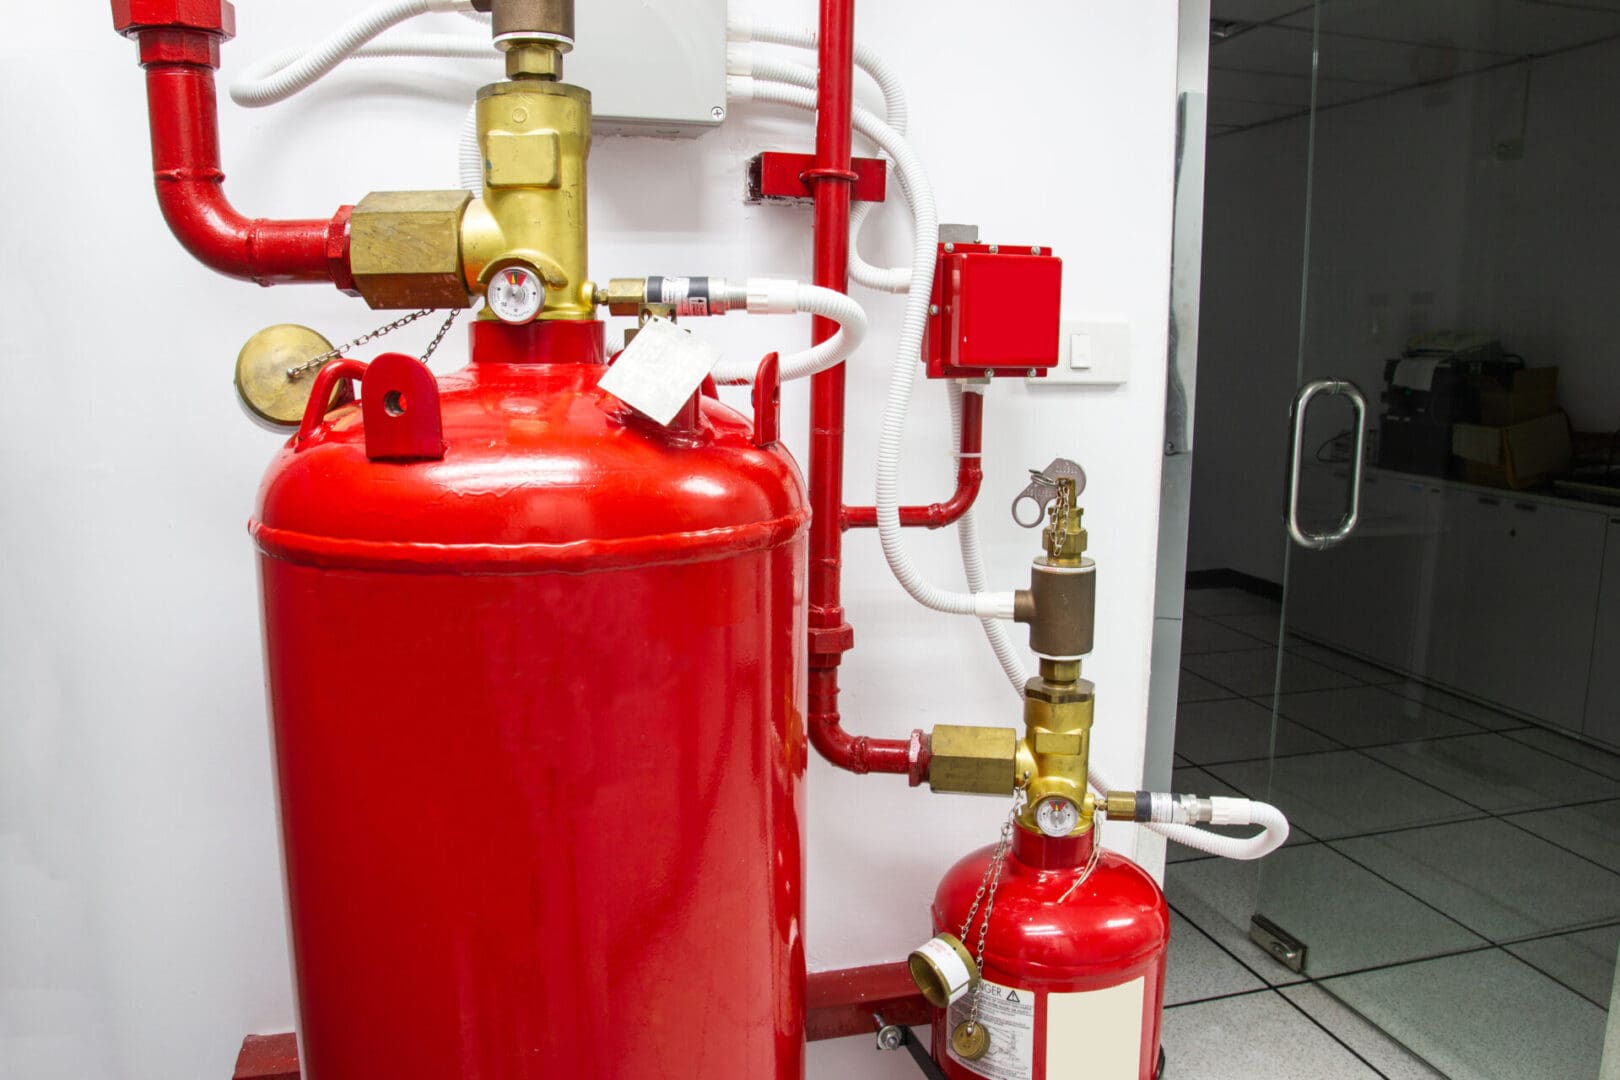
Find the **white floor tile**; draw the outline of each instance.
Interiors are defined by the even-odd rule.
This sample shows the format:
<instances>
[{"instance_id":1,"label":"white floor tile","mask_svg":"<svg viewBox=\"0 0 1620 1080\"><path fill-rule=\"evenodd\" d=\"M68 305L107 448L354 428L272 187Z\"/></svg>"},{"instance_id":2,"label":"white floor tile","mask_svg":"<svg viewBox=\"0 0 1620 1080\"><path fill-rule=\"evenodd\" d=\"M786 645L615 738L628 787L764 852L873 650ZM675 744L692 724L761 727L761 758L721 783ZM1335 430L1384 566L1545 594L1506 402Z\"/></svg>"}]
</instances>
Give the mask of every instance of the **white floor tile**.
<instances>
[{"instance_id":1,"label":"white floor tile","mask_svg":"<svg viewBox=\"0 0 1620 1080\"><path fill-rule=\"evenodd\" d=\"M1436 709L1459 717L1491 730L1504 730L1525 727L1527 721L1451 693L1413 682L1407 682L1394 685L1393 690Z\"/></svg>"},{"instance_id":2,"label":"white floor tile","mask_svg":"<svg viewBox=\"0 0 1620 1080\"><path fill-rule=\"evenodd\" d=\"M1620 951L1620 925L1616 925L1510 945L1508 951L1603 1008L1609 1008L1615 983L1616 961Z\"/></svg>"},{"instance_id":3,"label":"white floor tile","mask_svg":"<svg viewBox=\"0 0 1620 1080\"><path fill-rule=\"evenodd\" d=\"M1507 733L1507 737L1609 777L1620 779L1620 753L1610 752L1546 729L1533 727Z\"/></svg>"},{"instance_id":4,"label":"white floor tile","mask_svg":"<svg viewBox=\"0 0 1620 1080\"><path fill-rule=\"evenodd\" d=\"M1325 988L1453 1080L1588 1080L1597 1076L1606 1020L1604 1011L1505 952L1493 949L1329 980Z\"/></svg>"},{"instance_id":5,"label":"white floor tile","mask_svg":"<svg viewBox=\"0 0 1620 1080\"><path fill-rule=\"evenodd\" d=\"M1308 946L1305 975L1314 978L1486 945L1486 941L1322 844L1288 847L1268 857L1260 866L1216 859L1174 864L1167 872L1167 894L1175 909L1229 950L1256 974L1276 986L1302 980L1279 964L1247 938L1251 916L1258 911Z\"/></svg>"},{"instance_id":6,"label":"white floor tile","mask_svg":"<svg viewBox=\"0 0 1620 1080\"><path fill-rule=\"evenodd\" d=\"M1276 685L1278 650L1274 648L1254 649L1202 654L1185 658L1182 667L1240 695L1269 700ZM1292 654L1287 654L1283 665L1282 686L1284 693L1358 685L1356 678Z\"/></svg>"},{"instance_id":7,"label":"white floor tile","mask_svg":"<svg viewBox=\"0 0 1620 1080\"><path fill-rule=\"evenodd\" d=\"M1620 780L1607 778L1494 733L1370 749L1365 753L1474 805L1502 813L1620 797Z\"/></svg>"},{"instance_id":8,"label":"white floor tile","mask_svg":"<svg viewBox=\"0 0 1620 1080\"><path fill-rule=\"evenodd\" d=\"M1276 993L1267 992L1173 1008L1166 1011L1162 1041L1167 1055L1166 1080L1320 1080L1377 1080L1379 1075Z\"/></svg>"},{"instance_id":9,"label":"white floor tile","mask_svg":"<svg viewBox=\"0 0 1620 1080\"><path fill-rule=\"evenodd\" d=\"M1338 744L1287 719L1279 718L1276 723L1274 744L1272 710L1245 698L1184 704L1177 710L1176 751L1196 765L1265 758L1275 753L1282 756L1339 749Z\"/></svg>"},{"instance_id":10,"label":"white floor tile","mask_svg":"<svg viewBox=\"0 0 1620 1080\"><path fill-rule=\"evenodd\" d=\"M1209 589L1188 589L1185 593L1185 610L1190 613L1203 616L1266 612L1275 613L1280 610L1280 603L1237 588L1213 588Z\"/></svg>"},{"instance_id":11,"label":"white floor tile","mask_svg":"<svg viewBox=\"0 0 1620 1080\"><path fill-rule=\"evenodd\" d=\"M1620 799L1570 807L1513 815L1508 819L1511 823L1548 839L1620 874Z\"/></svg>"},{"instance_id":12,"label":"white floor tile","mask_svg":"<svg viewBox=\"0 0 1620 1080\"><path fill-rule=\"evenodd\" d=\"M1231 690L1213 683L1183 668L1180 677L1178 691L1178 702L1183 703L1231 698L1238 696Z\"/></svg>"},{"instance_id":13,"label":"white floor tile","mask_svg":"<svg viewBox=\"0 0 1620 1080\"><path fill-rule=\"evenodd\" d=\"M1281 617L1276 610L1256 613L1217 615L1210 617L1217 623L1251 639L1255 639L1268 645L1275 646L1278 640ZM1249 647L1243 645L1233 647Z\"/></svg>"},{"instance_id":14,"label":"white floor tile","mask_svg":"<svg viewBox=\"0 0 1620 1080\"><path fill-rule=\"evenodd\" d=\"M1172 927L1167 970L1165 1004L1171 1006L1265 988L1266 984L1234 960L1209 938L1179 915L1172 913Z\"/></svg>"},{"instance_id":15,"label":"white floor tile","mask_svg":"<svg viewBox=\"0 0 1620 1080\"><path fill-rule=\"evenodd\" d=\"M1382 1074L1388 1080L1446 1080L1442 1076L1365 1019L1314 983L1283 988L1279 993L1303 1010Z\"/></svg>"},{"instance_id":16,"label":"white floor tile","mask_svg":"<svg viewBox=\"0 0 1620 1080\"><path fill-rule=\"evenodd\" d=\"M1440 910L1495 943L1620 920L1620 876L1502 821L1487 819L1336 841L1332 847Z\"/></svg>"},{"instance_id":17,"label":"white floor tile","mask_svg":"<svg viewBox=\"0 0 1620 1080\"><path fill-rule=\"evenodd\" d=\"M1427 708L1418 703L1375 686L1356 686L1281 695L1277 709L1284 716L1348 746L1362 747L1480 732L1480 728L1462 719Z\"/></svg>"},{"instance_id":18,"label":"white floor tile","mask_svg":"<svg viewBox=\"0 0 1620 1080\"><path fill-rule=\"evenodd\" d=\"M1483 816L1481 811L1356 751L1345 751L1209 766L1207 771L1250 797L1270 801L1313 837L1328 839Z\"/></svg>"},{"instance_id":19,"label":"white floor tile","mask_svg":"<svg viewBox=\"0 0 1620 1080\"><path fill-rule=\"evenodd\" d=\"M1231 628L1214 618L1190 616L1183 621L1181 651L1183 656L1256 647L1264 642Z\"/></svg>"}]
</instances>

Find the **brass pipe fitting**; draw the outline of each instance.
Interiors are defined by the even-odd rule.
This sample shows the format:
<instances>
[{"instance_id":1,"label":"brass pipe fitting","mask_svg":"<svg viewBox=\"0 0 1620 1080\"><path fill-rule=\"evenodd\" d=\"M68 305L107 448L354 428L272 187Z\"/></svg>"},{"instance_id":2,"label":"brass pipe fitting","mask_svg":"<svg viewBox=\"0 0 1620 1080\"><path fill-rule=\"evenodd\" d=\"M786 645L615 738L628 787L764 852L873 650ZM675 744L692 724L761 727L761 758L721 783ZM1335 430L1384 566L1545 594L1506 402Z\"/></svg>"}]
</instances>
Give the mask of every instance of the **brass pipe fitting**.
<instances>
[{"instance_id":1,"label":"brass pipe fitting","mask_svg":"<svg viewBox=\"0 0 1620 1080\"><path fill-rule=\"evenodd\" d=\"M1008 795L1014 791L1018 776L1019 742L1017 734L1012 728L973 726L937 725L930 736L931 756L928 777L931 788L938 792L997 795Z\"/></svg>"},{"instance_id":2,"label":"brass pipe fitting","mask_svg":"<svg viewBox=\"0 0 1620 1080\"><path fill-rule=\"evenodd\" d=\"M508 42L519 40L553 40L570 47L575 39L575 5L573 0L472 0L473 9L492 15L492 35L497 45L504 48Z\"/></svg>"},{"instance_id":3,"label":"brass pipe fitting","mask_svg":"<svg viewBox=\"0 0 1620 1080\"><path fill-rule=\"evenodd\" d=\"M1044 554L1034 561L1030 588L1016 593L1014 619L1030 626L1031 648L1042 656L1076 659L1094 648L1096 588L1095 563L1084 556L1089 538L1083 524L1083 511L1076 503L1075 479L1066 477L1058 479L1058 494L1049 511L1049 522L1043 533Z\"/></svg>"}]
</instances>

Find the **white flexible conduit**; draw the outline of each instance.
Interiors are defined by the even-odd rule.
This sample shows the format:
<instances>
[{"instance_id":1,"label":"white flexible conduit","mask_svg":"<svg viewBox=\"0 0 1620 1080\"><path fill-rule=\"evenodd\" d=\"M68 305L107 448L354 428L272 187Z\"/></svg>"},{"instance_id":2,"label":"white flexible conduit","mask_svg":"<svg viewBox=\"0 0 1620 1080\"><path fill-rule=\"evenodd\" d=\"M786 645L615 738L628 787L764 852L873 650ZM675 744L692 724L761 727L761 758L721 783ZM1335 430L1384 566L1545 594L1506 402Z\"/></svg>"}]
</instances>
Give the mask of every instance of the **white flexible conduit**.
<instances>
[{"instance_id":1,"label":"white flexible conduit","mask_svg":"<svg viewBox=\"0 0 1620 1080\"><path fill-rule=\"evenodd\" d=\"M781 359L778 378L784 382L817 374L843 362L864 340L869 323L863 308L846 294L824 287L770 279L749 279L746 284L747 311L751 314L782 314L803 313L823 316L839 323L841 329L825 342ZM722 360L712 373L717 383L735 385L753 382L758 363Z\"/></svg>"},{"instance_id":2,"label":"white flexible conduit","mask_svg":"<svg viewBox=\"0 0 1620 1080\"><path fill-rule=\"evenodd\" d=\"M909 410L937 256L938 224L931 187L913 151L898 133L861 106L853 107L854 127L890 155L916 222L911 284L892 373L879 447L876 504L880 540L891 571L908 593L922 605L943 613L1007 619L1013 616L1014 593L964 593L942 590L925 579L906 548L899 521L898 475L904 428ZM805 87L743 77L730 81L736 96L815 111L816 94Z\"/></svg>"},{"instance_id":3,"label":"white flexible conduit","mask_svg":"<svg viewBox=\"0 0 1620 1080\"><path fill-rule=\"evenodd\" d=\"M459 186L477 197L482 196L485 166L484 158L478 136L477 103L469 108L464 120L460 137L458 157L458 168Z\"/></svg>"},{"instance_id":4,"label":"white flexible conduit","mask_svg":"<svg viewBox=\"0 0 1620 1080\"><path fill-rule=\"evenodd\" d=\"M470 10L472 0L388 0L358 15L319 43L304 49L287 50L252 64L230 88L231 97L239 106L262 107L286 100L321 79L348 58L355 56L416 56L498 58L498 54L487 40L450 34L424 35L373 43L373 39L393 27L422 14Z\"/></svg>"},{"instance_id":5,"label":"white flexible conduit","mask_svg":"<svg viewBox=\"0 0 1620 1080\"><path fill-rule=\"evenodd\" d=\"M814 30L758 24L744 18L733 18L728 24L728 34L733 42L741 43L728 50L728 67L733 73L815 89L816 73L812 68L755 56L747 47L747 43L757 43L811 50L817 49L818 35ZM911 272L909 267L888 269L870 264L859 254L859 235L877 204L862 202L853 207L850 220L851 236L848 270L852 281L876 291L903 293L910 288ZM903 88L894 72L875 52L856 42L855 59L856 67L873 79L884 97L886 122L899 135L905 135L909 119L909 109Z\"/></svg>"}]
</instances>

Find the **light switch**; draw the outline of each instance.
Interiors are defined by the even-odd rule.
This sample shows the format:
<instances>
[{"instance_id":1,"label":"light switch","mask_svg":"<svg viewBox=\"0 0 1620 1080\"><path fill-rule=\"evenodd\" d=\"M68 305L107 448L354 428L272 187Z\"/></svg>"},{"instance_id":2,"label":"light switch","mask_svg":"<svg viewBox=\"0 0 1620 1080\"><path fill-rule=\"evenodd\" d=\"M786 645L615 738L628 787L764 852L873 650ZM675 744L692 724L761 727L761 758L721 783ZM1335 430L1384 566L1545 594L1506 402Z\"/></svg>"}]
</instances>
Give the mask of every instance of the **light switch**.
<instances>
[{"instance_id":1,"label":"light switch","mask_svg":"<svg viewBox=\"0 0 1620 1080\"><path fill-rule=\"evenodd\" d=\"M1058 365L1048 370L1045 377L1025 380L1033 387L1044 385L1120 385L1127 381L1130 366L1131 336L1129 323L1123 320L1096 320L1078 318L1063 320L1060 331L1061 352Z\"/></svg>"},{"instance_id":2,"label":"light switch","mask_svg":"<svg viewBox=\"0 0 1620 1080\"><path fill-rule=\"evenodd\" d=\"M1076 371L1090 371L1092 367L1092 355L1091 351L1092 341L1090 333L1077 333L1072 335L1070 340L1069 369Z\"/></svg>"}]
</instances>

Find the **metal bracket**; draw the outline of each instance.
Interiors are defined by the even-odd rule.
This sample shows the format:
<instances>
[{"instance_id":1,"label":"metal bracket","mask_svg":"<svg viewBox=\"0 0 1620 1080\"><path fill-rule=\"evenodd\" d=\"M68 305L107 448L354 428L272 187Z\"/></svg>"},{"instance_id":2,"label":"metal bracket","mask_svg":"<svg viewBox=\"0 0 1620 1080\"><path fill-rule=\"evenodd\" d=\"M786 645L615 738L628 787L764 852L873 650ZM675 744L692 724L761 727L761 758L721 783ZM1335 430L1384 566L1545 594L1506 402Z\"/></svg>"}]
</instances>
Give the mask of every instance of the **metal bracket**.
<instances>
[{"instance_id":1,"label":"metal bracket","mask_svg":"<svg viewBox=\"0 0 1620 1080\"><path fill-rule=\"evenodd\" d=\"M1087 482L1085 473L1080 465L1070 460L1060 458L1055 460L1044 470L1029 470L1033 481L1013 500L1012 515L1016 523L1025 528L1036 528L1043 522L1048 505L1058 497L1059 489L1057 480L1070 477L1076 481L1076 496L1084 491ZM1037 505L1037 514L1030 520L1020 514L1020 507L1026 500Z\"/></svg>"},{"instance_id":2,"label":"metal bracket","mask_svg":"<svg viewBox=\"0 0 1620 1080\"><path fill-rule=\"evenodd\" d=\"M815 164L813 155L782 152L764 152L752 159L748 172L747 202L810 200L814 194L807 177L813 175ZM867 202L884 202L887 194L887 165L881 158L853 158L851 174L838 174L852 184L853 200Z\"/></svg>"},{"instance_id":3,"label":"metal bracket","mask_svg":"<svg viewBox=\"0 0 1620 1080\"><path fill-rule=\"evenodd\" d=\"M1279 963L1297 973L1304 974L1307 951L1307 945L1264 916L1255 913L1251 919L1249 938Z\"/></svg>"},{"instance_id":4,"label":"metal bracket","mask_svg":"<svg viewBox=\"0 0 1620 1080\"><path fill-rule=\"evenodd\" d=\"M931 1080L950 1080L947 1075L908 1026L887 1024L881 1014L873 1014L873 1019L877 1027L877 1046L879 1050L891 1051L904 1048L909 1052L922 1073Z\"/></svg>"}]
</instances>

